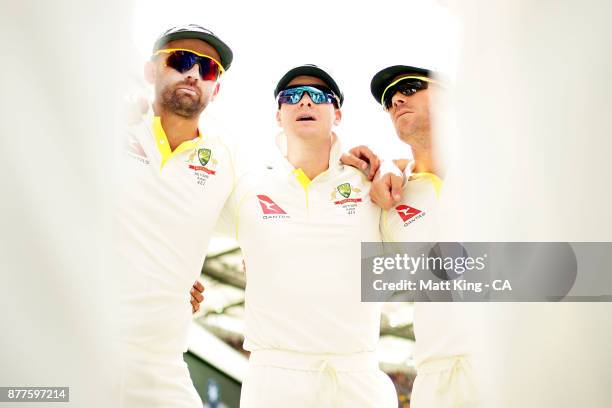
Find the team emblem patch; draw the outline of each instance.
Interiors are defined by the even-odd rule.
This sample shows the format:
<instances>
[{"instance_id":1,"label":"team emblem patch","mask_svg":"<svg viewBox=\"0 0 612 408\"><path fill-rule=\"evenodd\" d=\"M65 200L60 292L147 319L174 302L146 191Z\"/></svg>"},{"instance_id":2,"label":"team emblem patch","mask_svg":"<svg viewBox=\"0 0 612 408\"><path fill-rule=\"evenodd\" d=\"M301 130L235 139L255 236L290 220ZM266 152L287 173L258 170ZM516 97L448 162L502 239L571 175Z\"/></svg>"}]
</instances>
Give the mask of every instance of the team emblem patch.
<instances>
[{"instance_id":1,"label":"team emblem patch","mask_svg":"<svg viewBox=\"0 0 612 408\"><path fill-rule=\"evenodd\" d=\"M345 198L349 198L351 193L351 187L349 183L344 183L337 186L337 191Z\"/></svg>"},{"instance_id":2,"label":"team emblem patch","mask_svg":"<svg viewBox=\"0 0 612 408\"><path fill-rule=\"evenodd\" d=\"M204 166L209 162L211 155L211 150L206 148L200 148L198 151L198 158L201 165Z\"/></svg>"},{"instance_id":3,"label":"team emblem patch","mask_svg":"<svg viewBox=\"0 0 612 408\"><path fill-rule=\"evenodd\" d=\"M349 183L342 183L333 190L331 194L331 200L334 204L334 205L342 207L349 215L355 214L355 211L358 205L363 199L359 197L359 193L361 193L361 189L353 186Z\"/></svg>"},{"instance_id":4,"label":"team emblem patch","mask_svg":"<svg viewBox=\"0 0 612 408\"><path fill-rule=\"evenodd\" d=\"M189 169L194 171L195 178L198 184L203 186L206 185L208 179L216 174L216 167L218 163L216 159L213 158L211 149L207 148L195 148L189 155L187 159L187 165Z\"/></svg>"}]
</instances>

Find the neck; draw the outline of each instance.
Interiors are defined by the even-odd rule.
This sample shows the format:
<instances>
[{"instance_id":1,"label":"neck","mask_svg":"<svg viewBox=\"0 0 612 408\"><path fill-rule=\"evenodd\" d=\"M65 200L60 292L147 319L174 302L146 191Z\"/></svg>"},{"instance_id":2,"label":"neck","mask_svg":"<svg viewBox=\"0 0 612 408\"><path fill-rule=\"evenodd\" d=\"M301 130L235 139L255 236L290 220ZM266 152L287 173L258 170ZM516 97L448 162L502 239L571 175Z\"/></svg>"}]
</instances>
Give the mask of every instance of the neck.
<instances>
[{"instance_id":1,"label":"neck","mask_svg":"<svg viewBox=\"0 0 612 408\"><path fill-rule=\"evenodd\" d=\"M332 142L332 135L321 137L305 139L287 134L287 160L296 168L301 168L306 175L311 180L328 169Z\"/></svg>"},{"instance_id":2,"label":"neck","mask_svg":"<svg viewBox=\"0 0 612 408\"><path fill-rule=\"evenodd\" d=\"M189 118L183 117L163 109L158 102L154 102L153 107L155 115L160 117L161 123L169 143L171 150L174 150L183 142L194 139L199 134L198 129L199 115Z\"/></svg>"},{"instance_id":3,"label":"neck","mask_svg":"<svg viewBox=\"0 0 612 408\"><path fill-rule=\"evenodd\" d=\"M415 164L413 172L418 173L431 173L443 179L443 170L438 152L433 148L432 143L426 143L422 144L416 143L410 146L411 148Z\"/></svg>"}]
</instances>

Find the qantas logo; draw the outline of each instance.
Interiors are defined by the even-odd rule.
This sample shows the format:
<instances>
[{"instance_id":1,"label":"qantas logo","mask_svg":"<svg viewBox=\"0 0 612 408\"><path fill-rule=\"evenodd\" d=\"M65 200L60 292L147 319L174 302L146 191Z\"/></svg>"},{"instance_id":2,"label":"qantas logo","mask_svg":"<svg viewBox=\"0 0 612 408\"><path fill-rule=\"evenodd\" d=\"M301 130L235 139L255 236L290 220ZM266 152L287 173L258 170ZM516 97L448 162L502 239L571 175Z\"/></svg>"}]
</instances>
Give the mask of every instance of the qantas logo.
<instances>
[{"instance_id":1,"label":"qantas logo","mask_svg":"<svg viewBox=\"0 0 612 408\"><path fill-rule=\"evenodd\" d=\"M142 146L138 141L134 140L132 140L128 145L128 150L132 153L138 156L143 158L147 158L147 156Z\"/></svg>"},{"instance_id":2,"label":"qantas logo","mask_svg":"<svg viewBox=\"0 0 612 408\"><path fill-rule=\"evenodd\" d=\"M422 211L412 207L405 205L400 205L396 207L396 210L398 214L405 223L414 217L422 213Z\"/></svg>"},{"instance_id":3,"label":"qantas logo","mask_svg":"<svg viewBox=\"0 0 612 408\"><path fill-rule=\"evenodd\" d=\"M257 195L258 199L264 215L282 215L287 213L271 199L265 195Z\"/></svg>"},{"instance_id":4,"label":"qantas logo","mask_svg":"<svg viewBox=\"0 0 612 408\"><path fill-rule=\"evenodd\" d=\"M127 144L127 153L134 158L140 162L144 164L149 164L149 160L141 144L136 139L132 137Z\"/></svg>"}]
</instances>

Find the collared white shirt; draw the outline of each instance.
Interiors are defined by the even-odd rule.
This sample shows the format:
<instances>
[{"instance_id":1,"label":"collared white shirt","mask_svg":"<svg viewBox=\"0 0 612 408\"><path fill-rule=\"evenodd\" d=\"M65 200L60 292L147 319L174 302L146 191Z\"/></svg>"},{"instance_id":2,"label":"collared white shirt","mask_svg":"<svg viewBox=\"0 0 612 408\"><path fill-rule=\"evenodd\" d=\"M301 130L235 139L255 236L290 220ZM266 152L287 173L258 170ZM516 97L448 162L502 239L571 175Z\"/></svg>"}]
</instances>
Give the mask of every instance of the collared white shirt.
<instances>
[{"instance_id":1,"label":"collared white shirt","mask_svg":"<svg viewBox=\"0 0 612 408\"><path fill-rule=\"evenodd\" d=\"M186 349L186 341L191 320L190 289L200 272L213 228L224 203L234 186L234 171L229 148L215 136L204 132L192 140L184 142L172 152L159 118L149 115L140 123L129 128L122 152L118 160L121 187L119 196L117 242L121 267L119 274L120 304L119 319L121 341L142 350L179 355Z\"/></svg>"},{"instance_id":2,"label":"collared white shirt","mask_svg":"<svg viewBox=\"0 0 612 408\"><path fill-rule=\"evenodd\" d=\"M439 198L442 188L442 182L436 175L429 173L411 173L413 163L405 171L406 181L403 186L402 201L392 209L383 212L381 219L381 228L385 242L438 242L438 218L436 214ZM414 331L416 339L413 357L417 366L426 361L454 355L464 355L470 352L469 345L474 335L473 328L469 323L470 316L474 305L456 302L415 302L414 317Z\"/></svg>"},{"instance_id":3,"label":"collared white shirt","mask_svg":"<svg viewBox=\"0 0 612 408\"><path fill-rule=\"evenodd\" d=\"M381 242L379 227L380 210L369 198L370 183L359 170L340 164L341 147L334 134L328 169L311 180L299 169L294 168L284 156L284 135L280 141L280 148L271 160L241 177L224 210L220 229L236 237L242 249L246 267L245 321L246 325L244 348L251 351L261 349L278 349L311 353L349 353L376 350L379 335L380 304L361 302L360 253L362 241Z\"/></svg>"}]
</instances>

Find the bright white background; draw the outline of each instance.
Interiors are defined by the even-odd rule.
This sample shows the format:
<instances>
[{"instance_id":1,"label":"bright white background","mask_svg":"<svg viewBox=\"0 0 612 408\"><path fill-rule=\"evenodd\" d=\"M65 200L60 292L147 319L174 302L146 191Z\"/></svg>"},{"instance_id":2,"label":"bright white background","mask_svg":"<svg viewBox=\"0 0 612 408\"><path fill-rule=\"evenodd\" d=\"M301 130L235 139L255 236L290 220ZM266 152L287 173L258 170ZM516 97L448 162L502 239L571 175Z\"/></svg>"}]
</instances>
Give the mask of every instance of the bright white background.
<instances>
[{"instance_id":1,"label":"bright white background","mask_svg":"<svg viewBox=\"0 0 612 408\"><path fill-rule=\"evenodd\" d=\"M276 107L272 92L279 78L292 67L306 63L318 64L332 74L345 94L342 124L336 129L346 149L359 144L368 144L385 157L407 157L411 150L398 141L389 119L372 97L368 87L372 76L386 66L400 64L429 67L453 76L458 48L458 23L450 13L434 0L369 2L365 3L315 0L306 2L273 1L265 2L135 1L133 39L138 56L134 59L135 69L141 71L140 64L150 56L152 44L159 34L174 24L196 23L210 29L234 50L234 62L223 79L219 97L207 110L206 114L220 120L228 130L226 137L240 137L241 143L258 153L269 147L267 143L279 131L274 118Z\"/></svg>"}]
</instances>

